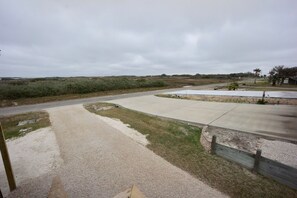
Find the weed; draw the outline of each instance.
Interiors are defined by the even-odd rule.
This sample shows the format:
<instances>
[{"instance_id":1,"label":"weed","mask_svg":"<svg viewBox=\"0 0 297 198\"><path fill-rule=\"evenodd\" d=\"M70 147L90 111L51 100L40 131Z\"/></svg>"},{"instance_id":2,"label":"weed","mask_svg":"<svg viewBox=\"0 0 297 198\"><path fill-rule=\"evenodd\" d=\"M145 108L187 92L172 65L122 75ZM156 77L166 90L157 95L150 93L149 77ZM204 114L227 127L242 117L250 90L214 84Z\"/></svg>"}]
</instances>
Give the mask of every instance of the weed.
<instances>
[{"instance_id":1,"label":"weed","mask_svg":"<svg viewBox=\"0 0 297 198\"><path fill-rule=\"evenodd\" d=\"M7 139L18 137L22 136L32 131L42 128L50 126L49 116L47 112L41 111L43 112L32 112L28 113L9 116L0 117L0 122L1 122L5 137ZM21 124L19 123L25 121L30 121L26 123L19 125Z\"/></svg>"}]
</instances>

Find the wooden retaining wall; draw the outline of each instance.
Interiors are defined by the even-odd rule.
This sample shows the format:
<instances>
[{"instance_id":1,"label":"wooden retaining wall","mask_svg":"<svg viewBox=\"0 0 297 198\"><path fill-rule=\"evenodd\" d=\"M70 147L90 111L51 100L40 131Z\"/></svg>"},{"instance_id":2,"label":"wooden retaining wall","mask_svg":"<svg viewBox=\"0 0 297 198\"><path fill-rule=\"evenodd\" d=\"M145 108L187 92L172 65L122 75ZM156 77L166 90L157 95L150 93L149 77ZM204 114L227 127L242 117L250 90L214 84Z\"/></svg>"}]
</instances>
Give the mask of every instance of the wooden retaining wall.
<instances>
[{"instance_id":1,"label":"wooden retaining wall","mask_svg":"<svg viewBox=\"0 0 297 198\"><path fill-rule=\"evenodd\" d=\"M250 153L233 148L232 148L216 143L216 138L217 137L213 136L211 146L211 153L219 156L239 164L248 169L263 175L264 176L271 178L279 182L297 190L297 169L267 158L261 156L261 150L257 150L257 153L255 154Z\"/></svg>"}]
</instances>

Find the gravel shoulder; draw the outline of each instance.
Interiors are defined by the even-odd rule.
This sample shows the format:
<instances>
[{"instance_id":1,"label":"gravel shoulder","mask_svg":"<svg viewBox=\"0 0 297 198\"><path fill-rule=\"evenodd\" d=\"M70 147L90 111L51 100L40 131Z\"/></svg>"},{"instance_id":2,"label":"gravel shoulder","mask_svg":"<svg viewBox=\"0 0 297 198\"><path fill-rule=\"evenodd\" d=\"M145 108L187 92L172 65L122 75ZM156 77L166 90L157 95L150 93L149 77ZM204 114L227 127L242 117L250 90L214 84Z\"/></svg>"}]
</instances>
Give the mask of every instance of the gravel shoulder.
<instances>
[{"instance_id":1,"label":"gravel shoulder","mask_svg":"<svg viewBox=\"0 0 297 198\"><path fill-rule=\"evenodd\" d=\"M17 186L22 185L30 180L41 176L51 171L60 166L63 162L60 156L60 152L57 143L55 135L51 127L39 129L24 136L16 139L8 140L7 145L10 155L11 162L13 169ZM9 190L3 163L0 159L0 187L4 196L8 196Z\"/></svg>"},{"instance_id":2,"label":"gravel shoulder","mask_svg":"<svg viewBox=\"0 0 297 198\"><path fill-rule=\"evenodd\" d=\"M271 139L273 138L267 139L263 136L259 136L247 133L244 133L236 131L214 127L207 127L207 129L203 131L203 136L211 143L212 136L215 135L217 136L217 142L220 144L255 154L257 149L262 149L262 156L272 160L274 160L292 167L297 168L297 160L296 156L297 150L297 144L289 142L277 140Z\"/></svg>"},{"instance_id":3,"label":"gravel shoulder","mask_svg":"<svg viewBox=\"0 0 297 198\"><path fill-rule=\"evenodd\" d=\"M110 125L99 117L85 110L82 105L64 107L48 109L50 117L64 163L54 174L59 174L69 197L112 197L135 184L148 197L225 197L227 196L203 183L186 172L174 166L155 154L144 146L140 144ZM45 197L49 189L52 174L48 174L24 185L16 191L10 194L10 197L16 197L25 193L27 197Z\"/></svg>"}]
</instances>

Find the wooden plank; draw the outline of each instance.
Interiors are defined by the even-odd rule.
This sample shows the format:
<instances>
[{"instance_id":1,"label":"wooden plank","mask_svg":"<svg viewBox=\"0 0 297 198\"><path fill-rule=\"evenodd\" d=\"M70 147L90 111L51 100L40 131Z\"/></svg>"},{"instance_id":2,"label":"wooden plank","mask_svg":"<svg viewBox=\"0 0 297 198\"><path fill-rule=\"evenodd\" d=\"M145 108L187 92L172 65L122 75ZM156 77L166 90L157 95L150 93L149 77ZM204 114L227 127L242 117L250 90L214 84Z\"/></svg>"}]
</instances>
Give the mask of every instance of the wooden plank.
<instances>
[{"instance_id":1,"label":"wooden plank","mask_svg":"<svg viewBox=\"0 0 297 198\"><path fill-rule=\"evenodd\" d=\"M0 148L3 161L3 162L5 169L8 181L9 187L10 187L10 191L14 191L12 190L16 189L16 185L13 172L11 165L11 164L10 160L9 155L6 144L4 134L3 132L1 122L0 124Z\"/></svg>"},{"instance_id":2,"label":"wooden plank","mask_svg":"<svg viewBox=\"0 0 297 198\"><path fill-rule=\"evenodd\" d=\"M263 175L271 178L279 182L289 186L295 189L297 189L297 169L294 168L280 163L276 161L272 160L262 157L260 160L258 171L259 173Z\"/></svg>"},{"instance_id":3,"label":"wooden plank","mask_svg":"<svg viewBox=\"0 0 297 198\"><path fill-rule=\"evenodd\" d=\"M216 144L215 148L215 152L217 155L222 157L226 159L237 163L249 169L252 169L254 166L254 157L255 155L250 153L239 150L222 145L218 144Z\"/></svg>"}]
</instances>

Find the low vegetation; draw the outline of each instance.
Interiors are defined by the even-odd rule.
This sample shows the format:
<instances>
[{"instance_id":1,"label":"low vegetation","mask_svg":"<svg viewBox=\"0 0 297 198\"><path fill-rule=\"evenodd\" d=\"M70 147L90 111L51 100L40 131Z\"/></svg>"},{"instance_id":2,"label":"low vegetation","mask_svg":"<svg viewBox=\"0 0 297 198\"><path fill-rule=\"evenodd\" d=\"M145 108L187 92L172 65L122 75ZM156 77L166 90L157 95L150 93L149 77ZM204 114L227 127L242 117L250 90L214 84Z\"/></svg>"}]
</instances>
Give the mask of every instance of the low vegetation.
<instances>
[{"instance_id":1,"label":"low vegetation","mask_svg":"<svg viewBox=\"0 0 297 198\"><path fill-rule=\"evenodd\" d=\"M163 81L157 80L136 79L126 78L122 78L60 78L36 79L24 80L8 81L0 83L0 94L1 99L11 99L28 98L32 98L48 96L53 96L69 94L84 94L103 91L114 90L127 89L138 88L159 87L163 87L167 85Z\"/></svg>"},{"instance_id":2,"label":"low vegetation","mask_svg":"<svg viewBox=\"0 0 297 198\"><path fill-rule=\"evenodd\" d=\"M48 113L44 111L40 112L33 112L22 114L8 116L0 117L0 121L3 129L5 138L7 139L19 137L24 135L32 131L42 128L50 126L50 122Z\"/></svg>"},{"instance_id":3,"label":"low vegetation","mask_svg":"<svg viewBox=\"0 0 297 198\"><path fill-rule=\"evenodd\" d=\"M165 120L154 116L150 116L139 112L134 111L111 104L103 103L96 103L98 104L86 105L87 110L100 115L119 119L123 122L129 125L143 134L148 134L147 138L150 142L148 148L174 165L184 170L213 187L233 197L297 197L297 191L296 191L274 181L252 173L237 165L221 158L210 154L204 150L199 141L201 132L201 128L170 120ZM106 110L101 110L97 111L95 110L105 106L111 106L113 107Z\"/></svg>"},{"instance_id":4,"label":"low vegetation","mask_svg":"<svg viewBox=\"0 0 297 198\"><path fill-rule=\"evenodd\" d=\"M164 75L166 76L154 76L138 77L134 76L118 77L78 77L64 78L60 77L50 78L19 79L7 78L3 78L0 82L0 99L1 103L0 107L47 102L52 101L99 96L117 94L155 90L160 89L180 87L189 85L194 86L215 83L228 82L231 77L219 78L210 78L206 76L201 77L191 76L170 76Z\"/></svg>"},{"instance_id":5,"label":"low vegetation","mask_svg":"<svg viewBox=\"0 0 297 198\"><path fill-rule=\"evenodd\" d=\"M237 82L233 82L228 85L228 90L237 90L239 88L239 84Z\"/></svg>"}]
</instances>

